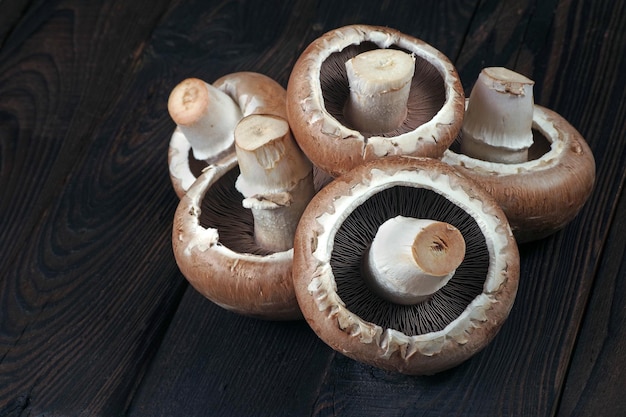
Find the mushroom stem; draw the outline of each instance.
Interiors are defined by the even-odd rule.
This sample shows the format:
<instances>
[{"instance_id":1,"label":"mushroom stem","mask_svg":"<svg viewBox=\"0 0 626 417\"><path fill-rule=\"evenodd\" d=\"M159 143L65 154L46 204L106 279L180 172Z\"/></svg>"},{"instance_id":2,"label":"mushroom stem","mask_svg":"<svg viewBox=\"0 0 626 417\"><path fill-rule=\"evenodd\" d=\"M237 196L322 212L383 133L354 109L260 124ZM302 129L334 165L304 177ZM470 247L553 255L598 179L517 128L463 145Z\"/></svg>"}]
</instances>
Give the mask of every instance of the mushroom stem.
<instances>
[{"instance_id":1,"label":"mushroom stem","mask_svg":"<svg viewBox=\"0 0 626 417\"><path fill-rule=\"evenodd\" d=\"M448 283L465 257L465 241L460 231L448 223L425 219L420 219L398 216L388 220L380 226L366 255L364 265L366 282L370 288L382 297L395 303L409 305L424 301Z\"/></svg>"},{"instance_id":2,"label":"mushroom stem","mask_svg":"<svg viewBox=\"0 0 626 417\"><path fill-rule=\"evenodd\" d=\"M255 240L259 246L272 251L283 251L292 248L296 227L303 211L314 194L313 175L313 166L295 143L286 120L280 117L271 115L251 115L242 119L235 129L235 147L240 169L240 174L236 182L236 189L244 195L243 206L253 211Z\"/></svg>"},{"instance_id":3,"label":"mushroom stem","mask_svg":"<svg viewBox=\"0 0 626 417\"><path fill-rule=\"evenodd\" d=\"M358 130L374 133L384 133L395 129L400 126L406 117L411 82L415 68L415 58L404 52L392 49L376 49L357 55L345 63L350 90L350 94L344 109L344 113L348 121Z\"/></svg>"},{"instance_id":4,"label":"mushroom stem","mask_svg":"<svg viewBox=\"0 0 626 417\"><path fill-rule=\"evenodd\" d=\"M528 161L528 150L533 142L532 126L534 106L533 93L533 81L522 75L502 67L491 67L482 70L470 95L462 127L461 152L471 157L487 161L501 163L520 163Z\"/></svg>"},{"instance_id":5,"label":"mushroom stem","mask_svg":"<svg viewBox=\"0 0 626 417\"><path fill-rule=\"evenodd\" d=\"M172 91L168 100L168 110L171 117L190 143L194 158L198 160L209 160L220 155L231 147L233 143L233 131L242 116L239 106L225 93L198 78L189 78L178 84Z\"/></svg>"}]
</instances>

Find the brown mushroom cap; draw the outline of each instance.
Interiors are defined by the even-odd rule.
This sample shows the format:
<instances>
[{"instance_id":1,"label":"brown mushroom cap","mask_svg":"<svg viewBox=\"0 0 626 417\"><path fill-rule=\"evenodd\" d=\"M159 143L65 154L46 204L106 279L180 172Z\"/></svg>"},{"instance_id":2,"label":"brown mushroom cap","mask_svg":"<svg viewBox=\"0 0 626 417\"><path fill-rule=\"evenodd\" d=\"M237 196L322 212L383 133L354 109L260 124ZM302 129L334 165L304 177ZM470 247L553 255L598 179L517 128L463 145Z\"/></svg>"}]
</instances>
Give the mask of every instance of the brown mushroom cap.
<instances>
[{"instance_id":1,"label":"brown mushroom cap","mask_svg":"<svg viewBox=\"0 0 626 417\"><path fill-rule=\"evenodd\" d=\"M319 337L336 350L354 359L385 369L410 374L431 374L456 366L486 346L493 338L508 315L516 295L519 273L519 256L516 244L503 212L486 191L451 167L437 160L424 158L393 157L375 160L355 168L329 184L313 198L302 217L296 232L293 272L295 291L304 316ZM367 289L359 269L360 260L378 226L388 218L398 215L418 217L426 214L451 224L460 230L467 244L466 256L449 283L425 302L409 306L403 306L379 299ZM460 300L453 305L445 300Z\"/></svg>"},{"instance_id":2,"label":"brown mushroom cap","mask_svg":"<svg viewBox=\"0 0 626 417\"><path fill-rule=\"evenodd\" d=\"M595 162L591 150L579 132L557 113L541 106L535 104L533 120L534 145L529 149L530 161L521 163L509 164L488 162L469 157L458 152L456 145L446 151L442 160L446 163L453 166L482 185L489 193L493 195L507 216L516 239L520 243L536 240L547 236L562 228L576 216L590 195L595 181Z\"/></svg>"},{"instance_id":3,"label":"brown mushroom cap","mask_svg":"<svg viewBox=\"0 0 626 417\"><path fill-rule=\"evenodd\" d=\"M249 210L242 208L241 196L233 186L239 172L235 158L231 158L227 163L211 166L201 175L181 198L174 217L172 241L175 258L180 270L193 287L207 298L224 308L237 313L259 318L277 320L298 319L302 317L295 297L291 275L293 250L271 253L260 248L254 243L252 215Z\"/></svg>"},{"instance_id":4,"label":"brown mushroom cap","mask_svg":"<svg viewBox=\"0 0 626 417\"><path fill-rule=\"evenodd\" d=\"M286 90L274 80L263 74L252 72L238 72L236 73L228 74L215 81L212 85L225 93L233 99L241 109L243 117L253 114L266 114L278 116L287 119L286 106ZM168 153L168 161L170 177L173 187L178 197L181 198L201 173L204 168L211 164L219 164L223 158L229 159L234 151L233 147L224 152L215 155L212 159L207 161L195 159L191 150L191 146L178 127L173 133L170 142Z\"/></svg>"},{"instance_id":5,"label":"brown mushroom cap","mask_svg":"<svg viewBox=\"0 0 626 417\"><path fill-rule=\"evenodd\" d=\"M390 28L361 25L351 25L331 31L311 43L300 56L292 71L287 89L287 109L294 136L305 153L313 163L334 177L366 161L390 155L409 155L439 158L452 142L460 130L464 111L464 94L457 72L447 57L425 42ZM393 48L402 50L413 55L416 60L415 72L411 86L406 120L398 129L384 134L373 135L350 128L343 114L343 107L349 92L344 62L360 53L378 48Z\"/></svg>"}]
</instances>

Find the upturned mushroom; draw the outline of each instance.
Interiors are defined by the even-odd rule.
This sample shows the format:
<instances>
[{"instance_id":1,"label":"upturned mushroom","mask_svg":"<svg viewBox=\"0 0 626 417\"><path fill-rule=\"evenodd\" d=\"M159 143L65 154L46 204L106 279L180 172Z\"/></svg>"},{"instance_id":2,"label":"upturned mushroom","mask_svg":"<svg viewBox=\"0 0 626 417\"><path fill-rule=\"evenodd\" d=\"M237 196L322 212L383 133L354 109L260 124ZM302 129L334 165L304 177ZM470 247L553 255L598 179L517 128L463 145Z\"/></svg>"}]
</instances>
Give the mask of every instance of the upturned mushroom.
<instances>
[{"instance_id":1,"label":"upturned mushroom","mask_svg":"<svg viewBox=\"0 0 626 417\"><path fill-rule=\"evenodd\" d=\"M340 353L359 361L385 369L410 374L433 374L460 364L485 347L496 334L508 316L516 295L519 275L519 256L516 243L504 214L490 194L454 169L437 159L406 157L383 158L363 164L337 178L314 196L301 218L296 234L293 273L295 290L300 307L307 321L320 338Z\"/></svg>"},{"instance_id":2,"label":"upturned mushroom","mask_svg":"<svg viewBox=\"0 0 626 417\"><path fill-rule=\"evenodd\" d=\"M459 140L445 152L442 160L458 169L486 188L496 199L506 214L518 243L536 240L547 236L562 228L576 216L590 195L595 181L595 162L591 151L581 134L562 117L555 112L535 104L533 97L533 81L522 75L505 68L497 67L483 69L467 101L467 108Z\"/></svg>"},{"instance_id":3,"label":"upturned mushroom","mask_svg":"<svg viewBox=\"0 0 626 417\"><path fill-rule=\"evenodd\" d=\"M364 25L352 25L330 31L311 43L300 56L293 68L287 88L287 108L290 124L297 142L312 162L321 169L333 176L339 175L366 161L392 155L409 155L439 158L453 141L460 130L464 109L464 95L457 72L447 57L425 42L390 28Z\"/></svg>"},{"instance_id":4,"label":"upturned mushroom","mask_svg":"<svg viewBox=\"0 0 626 417\"><path fill-rule=\"evenodd\" d=\"M215 303L228 310L253 317L277 320L298 319L302 317L294 293L292 279L293 236L300 216L314 193L312 166L297 146L291 134L286 119L271 115L250 115L243 118L234 130L237 158L231 158L220 164L209 165L182 197L175 213L172 240L175 258L182 273L195 289Z\"/></svg>"},{"instance_id":5,"label":"upturned mushroom","mask_svg":"<svg viewBox=\"0 0 626 417\"><path fill-rule=\"evenodd\" d=\"M168 153L168 159L170 178L179 199L207 166L222 163L229 163L234 156L234 128L243 117L253 114L264 114L275 115L286 119L286 90L271 78L259 73L251 72L238 72L223 76L211 84L196 78L189 78L178 84L171 92L168 102L168 111L177 126L171 137Z\"/></svg>"}]
</instances>

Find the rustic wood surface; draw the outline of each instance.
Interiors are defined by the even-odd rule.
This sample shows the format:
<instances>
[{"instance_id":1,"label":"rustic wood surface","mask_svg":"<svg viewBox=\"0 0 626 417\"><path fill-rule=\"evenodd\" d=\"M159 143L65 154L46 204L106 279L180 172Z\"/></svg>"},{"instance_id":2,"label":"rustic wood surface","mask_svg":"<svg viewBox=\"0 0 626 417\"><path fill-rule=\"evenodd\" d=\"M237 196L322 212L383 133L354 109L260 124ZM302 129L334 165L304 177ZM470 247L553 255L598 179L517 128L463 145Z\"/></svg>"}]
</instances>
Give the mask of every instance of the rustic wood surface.
<instances>
[{"instance_id":1,"label":"rustic wood surface","mask_svg":"<svg viewBox=\"0 0 626 417\"><path fill-rule=\"evenodd\" d=\"M0 313L0 416L626 416L626 262L625 258L626 200L623 190L626 168L626 0L554 0L304 1L31 1L5 0L0 2ZM267 74L285 86L295 60L310 42L328 30L354 22L390 26L426 41L447 55L457 67L467 93L482 66L507 66L535 79L535 102L563 114L586 138L597 161L597 181L591 198L570 226L549 238L521 246L521 276L519 294L510 316L495 340L483 351L458 367L431 377L412 377L390 373L348 359L322 343L304 322L268 322L239 316L217 307L192 289L178 270L171 249L171 227L177 200L169 181L166 157L169 138L174 126L165 109L169 92L180 80L192 76L211 81L230 72L246 70Z\"/></svg>"}]
</instances>

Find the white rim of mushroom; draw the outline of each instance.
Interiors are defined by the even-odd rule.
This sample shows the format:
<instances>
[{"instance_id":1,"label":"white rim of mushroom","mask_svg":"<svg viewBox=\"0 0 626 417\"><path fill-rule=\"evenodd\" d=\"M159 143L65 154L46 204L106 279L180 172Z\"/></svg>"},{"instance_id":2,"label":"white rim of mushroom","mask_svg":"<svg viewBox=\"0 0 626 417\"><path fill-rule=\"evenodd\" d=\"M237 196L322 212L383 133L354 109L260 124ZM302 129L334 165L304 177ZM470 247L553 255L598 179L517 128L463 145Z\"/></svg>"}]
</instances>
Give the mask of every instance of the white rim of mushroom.
<instances>
[{"instance_id":1,"label":"white rim of mushroom","mask_svg":"<svg viewBox=\"0 0 626 417\"><path fill-rule=\"evenodd\" d=\"M221 77L212 84L193 78L184 80L173 89L168 102L168 109L177 126L171 137L168 152L168 160L170 177L176 193L180 198L196 179L189 162L189 155L192 149L192 143L197 143L193 149L195 155L197 147L201 149L197 159L205 161L207 165L226 163L234 157L234 128L243 117L253 114L266 114L275 115L286 119L286 90L271 78L259 73L251 72L236 72Z\"/></svg>"},{"instance_id":2,"label":"white rim of mushroom","mask_svg":"<svg viewBox=\"0 0 626 417\"><path fill-rule=\"evenodd\" d=\"M534 101L533 94L533 81L522 75L502 67L490 67L482 70L472 90L463 120L461 150L463 154L479 159L506 164L528 162L528 151L533 142L532 126Z\"/></svg>"},{"instance_id":3,"label":"white rim of mushroom","mask_svg":"<svg viewBox=\"0 0 626 417\"><path fill-rule=\"evenodd\" d=\"M384 368L410 374L425 374L437 372L459 364L484 347L494 336L508 315L515 297L519 272L519 258L516 244L504 215L491 196L471 181L439 161L402 157L406 161L397 162L395 158L375 161L357 168L347 174L350 178L340 177L314 198L303 216L297 231L294 258L294 283L299 303L309 324L326 343L349 357ZM410 336L394 329L386 328L364 320L349 310L339 296L332 268L330 264L336 234L344 221L353 210L378 192L396 186L404 186L424 188L445 196L452 203L461 208L474 219L485 237L490 261L482 293L473 299L461 314L439 331ZM387 164L382 170L376 167L377 163ZM413 159L408 165L406 159Z\"/></svg>"},{"instance_id":4,"label":"white rim of mushroom","mask_svg":"<svg viewBox=\"0 0 626 417\"><path fill-rule=\"evenodd\" d=\"M550 149L538 158L516 163L497 162L474 158L459 152L455 152L449 149L444 152L443 161L453 166L457 165L479 172L492 174L502 176L536 172L554 167L558 165L563 155L569 148L573 146L575 152L582 152L576 148L579 146L571 143L572 138L568 135L564 135L562 130L559 125L562 123L562 119L555 117L557 114L539 105L534 104L533 111L532 129L540 133L550 145Z\"/></svg>"},{"instance_id":5,"label":"white rim of mushroom","mask_svg":"<svg viewBox=\"0 0 626 417\"><path fill-rule=\"evenodd\" d=\"M460 165L470 169L502 175L514 175L526 172L533 172L550 168L560 163L559 159L569 146L578 147L576 143L571 144L569 139L579 141L583 138L572 138L565 136L561 127L564 121L554 112L534 103L532 89L533 81L520 74L515 82L518 86L517 90L523 89L523 94L513 94L509 91L516 88L506 84L506 78L514 78L515 72L498 67L482 69L479 80L486 78L490 80L499 75L503 78L500 82L496 81L490 86L477 82L475 88L479 94L475 95L476 109L472 110L472 96L466 100L466 111L462 131L471 130L490 130L484 134L490 138L483 140L497 148L498 137L503 149L508 142L515 155L516 150L527 149L532 145L532 129L537 130L550 143L550 149L538 158L513 162L489 160L490 156L486 153L481 153L482 157L474 157L461 152L455 152L449 149L444 154L443 161L455 165ZM520 140L504 138L510 126L513 126L514 135ZM520 108L523 110L517 114L511 114ZM505 105L508 100L512 105ZM515 120L517 115L522 120ZM492 102L486 102L490 97ZM496 119L498 123L489 120ZM581 152L577 148L574 152Z\"/></svg>"}]
</instances>

